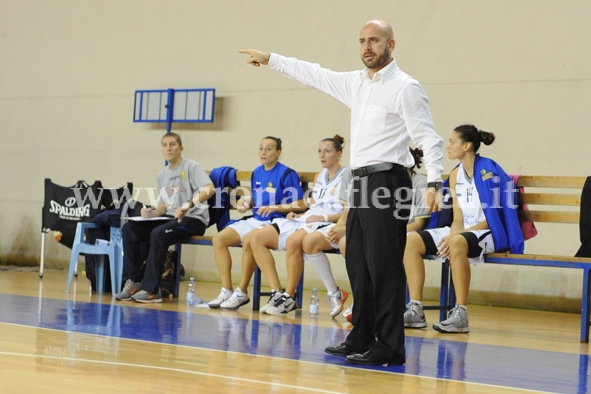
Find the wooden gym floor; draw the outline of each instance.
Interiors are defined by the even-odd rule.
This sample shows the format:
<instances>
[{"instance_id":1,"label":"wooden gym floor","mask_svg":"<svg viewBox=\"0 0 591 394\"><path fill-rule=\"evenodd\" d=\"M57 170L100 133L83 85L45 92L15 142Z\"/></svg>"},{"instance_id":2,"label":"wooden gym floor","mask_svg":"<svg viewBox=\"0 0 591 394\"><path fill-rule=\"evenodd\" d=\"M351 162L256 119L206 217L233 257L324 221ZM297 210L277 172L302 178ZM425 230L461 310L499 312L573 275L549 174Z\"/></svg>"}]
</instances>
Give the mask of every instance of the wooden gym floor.
<instances>
[{"instance_id":1,"label":"wooden gym floor","mask_svg":"<svg viewBox=\"0 0 591 394\"><path fill-rule=\"evenodd\" d=\"M588 365L589 345L578 342L580 315L469 305L471 334L442 335L431 329L406 330L407 363L402 366L378 367L357 367L346 364L343 358L324 354L323 347L341 342L351 327L341 315L332 320L328 315L328 306L321 303L321 314L316 324L307 318L307 292L305 309L282 317L254 314L250 304L235 312L186 307L183 296L177 300L169 299L160 304L143 305L130 302L115 302L110 295L90 294L88 280L82 275L75 280L70 294L65 293L67 275L65 271L46 271L42 280L35 272L0 270L0 393L372 393L530 393L535 392L584 393L591 389ZM197 295L208 301L219 292L219 284L198 283ZM438 311L426 311L427 321L432 324L438 320ZM183 281L181 290L183 295L187 286Z\"/></svg>"}]
</instances>

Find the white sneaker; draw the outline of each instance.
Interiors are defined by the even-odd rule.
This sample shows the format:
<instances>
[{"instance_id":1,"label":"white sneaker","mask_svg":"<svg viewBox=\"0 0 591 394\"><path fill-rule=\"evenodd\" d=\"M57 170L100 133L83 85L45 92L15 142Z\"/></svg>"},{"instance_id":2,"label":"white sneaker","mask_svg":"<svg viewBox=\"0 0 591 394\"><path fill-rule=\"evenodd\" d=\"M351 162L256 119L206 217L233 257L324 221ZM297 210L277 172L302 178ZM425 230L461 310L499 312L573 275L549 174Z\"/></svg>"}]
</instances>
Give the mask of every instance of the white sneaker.
<instances>
[{"instance_id":1,"label":"white sneaker","mask_svg":"<svg viewBox=\"0 0 591 394\"><path fill-rule=\"evenodd\" d=\"M447 319L437 324L432 325L434 330L444 333L468 333L470 330L468 321L467 310L463 306L457 305L450 312Z\"/></svg>"},{"instance_id":2,"label":"white sneaker","mask_svg":"<svg viewBox=\"0 0 591 394\"><path fill-rule=\"evenodd\" d=\"M335 317L341 313L344 309L344 305L348 297L348 293L340 289L336 289L338 290L331 294L329 292L328 296L331 306L330 316Z\"/></svg>"},{"instance_id":3,"label":"white sneaker","mask_svg":"<svg viewBox=\"0 0 591 394\"><path fill-rule=\"evenodd\" d=\"M272 315L283 315L297 308L297 304L293 298L285 293L283 293L276 302L272 305L268 306L265 313Z\"/></svg>"},{"instance_id":4,"label":"white sneaker","mask_svg":"<svg viewBox=\"0 0 591 394\"><path fill-rule=\"evenodd\" d=\"M208 303L209 307L213 309L215 309L219 308L222 303L227 300L232 296L233 292L233 291L227 289L223 287L222 286L220 294L214 299Z\"/></svg>"},{"instance_id":5,"label":"white sneaker","mask_svg":"<svg viewBox=\"0 0 591 394\"><path fill-rule=\"evenodd\" d=\"M240 307L249 303L250 299L248 295L242 291L241 287L237 287L229 298L225 301L220 304L220 308L226 310L236 310Z\"/></svg>"},{"instance_id":6,"label":"white sneaker","mask_svg":"<svg viewBox=\"0 0 591 394\"><path fill-rule=\"evenodd\" d=\"M407 310L404 314L404 324L405 328L423 328L427 327L427 323L425 317L422 305L420 305L412 301L407 304Z\"/></svg>"},{"instance_id":7,"label":"white sneaker","mask_svg":"<svg viewBox=\"0 0 591 394\"><path fill-rule=\"evenodd\" d=\"M352 321L352 312L353 304L351 304L351 306L346 309L343 313L343 315L350 324Z\"/></svg>"},{"instance_id":8,"label":"white sneaker","mask_svg":"<svg viewBox=\"0 0 591 394\"><path fill-rule=\"evenodd\" d=\"M274 305L277 301L283 294L283 292L275 290L272 290L271 295L268 301L265 305L261 307L259 311L264 314L266 313L268 307Z\"/></svg>"}]
</instances>

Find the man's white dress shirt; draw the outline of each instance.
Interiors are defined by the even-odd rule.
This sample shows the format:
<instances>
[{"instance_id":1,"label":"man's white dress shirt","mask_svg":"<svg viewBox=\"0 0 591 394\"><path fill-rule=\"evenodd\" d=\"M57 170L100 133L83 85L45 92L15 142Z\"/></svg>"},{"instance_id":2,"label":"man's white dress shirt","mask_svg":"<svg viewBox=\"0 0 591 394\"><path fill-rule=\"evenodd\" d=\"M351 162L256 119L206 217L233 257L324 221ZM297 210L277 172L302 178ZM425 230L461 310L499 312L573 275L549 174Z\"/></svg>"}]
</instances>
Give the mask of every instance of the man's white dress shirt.
<instances>
[{"instance_id":1,"label":"man's white dress shirt","mask_svg":"<svg viewBox=\"0 0 591 394\"><path fill-rule=\"evenodd\" d=\"M368 69L348 72L336 72L311 63L272 53L268 65L282 74L303 84L320 90L336 98L351 109L350 160L351 169L355 169L379 163L395 163L407 167L414 167L414 160L409 151L409 141L412 140L415 145L423 150L428 182L440 181L443 170L442 151L443 140L436 131L428 106L428 99L421 85L414 79L397 67L395 60L379 71L370 79Z\"/></svg>"}]
</instances>

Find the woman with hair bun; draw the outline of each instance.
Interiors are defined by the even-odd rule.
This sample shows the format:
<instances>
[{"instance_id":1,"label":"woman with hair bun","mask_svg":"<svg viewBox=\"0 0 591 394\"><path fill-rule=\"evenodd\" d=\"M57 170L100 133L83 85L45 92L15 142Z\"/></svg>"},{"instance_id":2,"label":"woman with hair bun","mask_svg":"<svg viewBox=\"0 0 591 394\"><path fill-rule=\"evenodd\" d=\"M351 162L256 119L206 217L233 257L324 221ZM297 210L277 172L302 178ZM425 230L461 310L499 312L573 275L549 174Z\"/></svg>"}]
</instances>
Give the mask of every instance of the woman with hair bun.
<instances>
[{"instance_id":1,"label":"woman with hair bun","mask_svg":"<svg viewBox=\"0 0 591 394\"><path fill-rule=\"evenodd\" d=\"M423 255L430 255L442 262L449 260L455 288L457 303L449 313L447 319L432 326L436 330L443 333L466 333L470 331L467 312L467 304L471 274L470 266L483 263L485 254L497 251L509 251L513 253L523 253L524 242L517 214L517 197L515 188L510 178L496 162L477 154L480 144L491 145L495 139L495 134L479 130L474 125L464 125L456 127L450 136L447 146L449 159L457 159L460 163L452 170L446 183L449 182L449 193L444 198L447 206L451 207L452 217L445 215L449 210L432 214L429 229L408 234L404 257L404 262L410 296L410 301L404 316L405 328L423 328L427 327L422 305L422 295L425 278Z\"/></svg>"}]
</instances>

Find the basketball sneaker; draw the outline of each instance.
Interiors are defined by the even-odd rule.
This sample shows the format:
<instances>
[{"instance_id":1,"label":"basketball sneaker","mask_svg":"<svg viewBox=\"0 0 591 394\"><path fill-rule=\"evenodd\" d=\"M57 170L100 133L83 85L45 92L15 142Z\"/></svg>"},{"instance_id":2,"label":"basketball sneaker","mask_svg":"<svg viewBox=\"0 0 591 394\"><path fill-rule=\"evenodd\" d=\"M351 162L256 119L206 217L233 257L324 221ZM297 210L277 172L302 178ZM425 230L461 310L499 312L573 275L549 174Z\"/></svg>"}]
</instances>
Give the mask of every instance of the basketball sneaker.
<instances>
[{"instance_id":1,"label":"basketball sneaker","mask_svg":"<svg viewBox=\"0 0 591 394\"><path fill-rule=\"evenodd\" d=\"M229 298L225 301L220 304L220 308L226 310L236 310L242 306L248 304L250 300L249 296L239 287L237 287Z\"/></svg>"},{"instance_id":2,"label":"basketball sneaker","mask_svg":"<svg viewBox=\"0 0 591 394\"><path fill-rule=\"evenodd\" d=\"M267 303L260 308L259 312L265 314L269 306L271 306L275 304L283 294L283 292L275 290L272 290L271 295Z\"/></svg>"},{"instance_id":3,"label":"basketball sneaker","mask_svg":"<svg viewBox=\"0 0 591 394\"><path fill-rule=\"evenodd\" d=\"M220 294L214 299L208 303L209 308L215 309L219 308L222 303L227 300L232 296L233 292L233 291L227 289L223 287L222 286Z\"/></svg>"},{"instance_id":4,"label":"basketball sneaker","mask_svg":"<svg viewBox=\"0 0 591 394\"><path fill-rule=\"evenodd\" d=\"M344 308L344 305L348 297L348 293L341 289L337 288L335 292L327 294L327 297L331 305L330 316L334 318L342 312Z\"/></svg>"},{"instance_id":5,"label":"basketball sneaker","mask_svg":"<svg viewBox=\"0 0 591 394\"><path fill-rule=\"evenodd\" d=\"M134 282L130 279L128 279L125 284L124 287L120 293L116 294L115 298L118 300L131 300L131 298L136 292L141 290L140 283L138 282Z\"/></svg>"},{"instance_id":6,"label":"basketball sneaker","mask_svg":"<svg viewBox=\"0 0 591 394\"><path fill-rule=\"evenodd\" d=\"M448 319L441 322L433 325L433 329L440 332L445 333L468 333L470 330L468 320L467 311L464 306L456 305L456 307L450 311L448 315Z\"/></svg>"},{"instance_id":7,"label":"basketball sneaker","mask_svg":"<svg viewBox=\"0 0 591 394\"><path fill-rule=\"evenodd\" d=\"M150 293L144 290L141 290L135 293L131 298L133 300L137 302L144 303L161 303L162 301L162 294L160 288L159 288L157 293Z\"/></svg>"},{"instance_id":8,"label":"basketball sneaker","mask_svg":"<svg viewBox=\"0 0 591 394\"><path fill-rule=\"evenodd\" d=\"M404 324L405 328L426 328L427 324L422 305L412 301L407 304L407 310L404 314Z\"/></svg>"},{"instance_id":9,"label":"basketball sneaker","mask_svg":"<svg viewBox=\"0 0 591 394\"><path fill-rule=\"evenodd\" d=\"M285 293L283 293L276 302L272 305L268 306L265 312L266 314L275 315L284 315L293 310L297 309L297 305L295 301L292 297Z\"/></svg>"},{"instance_id":10,"label":"basketball sneaker","mask_svg":"<svg viewBox=\"0 0 591 394\"><path fill-rule=\"evenodd\" d=\"M351 306L346 309L343 313L344 316L349 323L353 322L352 321L352 314L353 304L351 304Z\"/></svg>"}]
</instances>

